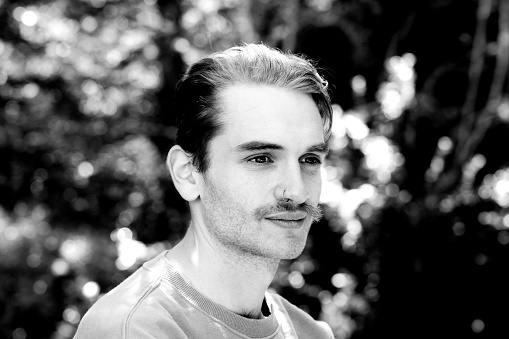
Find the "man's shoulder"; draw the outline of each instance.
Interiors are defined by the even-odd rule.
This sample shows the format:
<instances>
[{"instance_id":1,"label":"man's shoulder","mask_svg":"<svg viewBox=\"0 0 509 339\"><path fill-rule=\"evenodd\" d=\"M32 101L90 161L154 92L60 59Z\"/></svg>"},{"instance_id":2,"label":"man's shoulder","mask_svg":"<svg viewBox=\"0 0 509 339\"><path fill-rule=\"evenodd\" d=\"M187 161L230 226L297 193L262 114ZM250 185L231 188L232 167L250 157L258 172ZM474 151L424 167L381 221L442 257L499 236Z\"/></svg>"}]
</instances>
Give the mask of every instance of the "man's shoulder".
<instances>
[{"instance_id":1,"label":"man's shoulder","mask_svg":"<svg viewBox=\"0 0 509 339\"><path fill-rule=\"evenodd\" d=\"M75 338L127 338L127 333L134 328L135 329L140 316L144 318L140 321L145 323L151 319L155 319L154 315L159 314L156 310L162 306L158 301L161 297L161 292L158 287L161 283L162 273L159 265L160 255L141 267L117 286L103 296L96 302L92 306L86 313L81 321L77 332ZM145 319L145 314L151 314L152 318Z\"/></svg>"},{"instance_id":2,"label":"man's shoulder","mask_svg":"<svg viewBox=\"0 0 509 339\"><path fill-rule=\"evenodd\" d=\"M334 339L333 333L329 325L323 321L316 320L309 314L293 304L279 294L272 292L268 292L277 309L275 313L279 313L279 316L285 316L290 320L293 327L299 336L299 338Z\"/></svg>"},{"instance_id":3,"label":"man's shoulder","mask_svg":"<svg viewBox=\"0 0 509 339\"><path fill-rule=\"evenodd\" d=\"M139 302L151 294L157 287L160 284L162 276L162 257L161 254L148 261L135 271L118 285L112 289L98 300L87 313L97 313L114 311L118 314L123 314L140 303Z\"/></svg>"}]
</instances>

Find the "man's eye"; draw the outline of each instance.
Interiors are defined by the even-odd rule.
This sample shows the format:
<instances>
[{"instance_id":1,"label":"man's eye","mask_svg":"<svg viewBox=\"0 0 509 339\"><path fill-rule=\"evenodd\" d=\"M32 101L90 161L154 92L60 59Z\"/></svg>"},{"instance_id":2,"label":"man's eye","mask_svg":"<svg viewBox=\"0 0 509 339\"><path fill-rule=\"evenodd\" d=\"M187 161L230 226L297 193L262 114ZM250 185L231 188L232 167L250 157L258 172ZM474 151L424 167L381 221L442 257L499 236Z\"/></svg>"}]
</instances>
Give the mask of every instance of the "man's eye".
<instances>
[{"instance_id":1,"label":"man's eye","mask_svg":"<svg viewBox=\"0 0 509 339\"><path fill-rule=\"evenodd\" d=\"M303 159L303 162L307 164L315 165L319 165L323 162L322 161L320 158L316 157L307 157Z\"/></svg>"},{"instance_id":2,"label":"man's eye","mask_svg":"<svg viewBox=\"0 0 509 339\"><path fill-rule=\"evenodd\" d=\"M259 164L270 163L272 162L272 160L269 156L263 155L259 155L261 156L256 156L251 158L247 161L252 162Z\"/></svg>"}]
</instances>

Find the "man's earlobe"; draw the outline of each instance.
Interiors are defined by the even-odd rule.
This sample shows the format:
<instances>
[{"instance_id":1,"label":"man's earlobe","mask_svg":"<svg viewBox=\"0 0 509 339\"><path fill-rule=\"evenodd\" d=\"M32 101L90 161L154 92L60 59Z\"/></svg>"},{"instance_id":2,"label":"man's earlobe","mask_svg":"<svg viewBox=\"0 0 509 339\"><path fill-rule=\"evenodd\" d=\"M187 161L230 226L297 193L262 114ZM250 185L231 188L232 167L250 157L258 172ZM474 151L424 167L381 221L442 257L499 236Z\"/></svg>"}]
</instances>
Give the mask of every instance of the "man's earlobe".
<instances>
[{"instance_id":1,"label":"man's earlobe","mask_svg":"<svg viewBox=\"0 0 509 339\"><path fill-rule=\"evenodd\" d=\"M197 199L200 194L199 183L196 177L199 174L192 162L192 158L179 146L175 145L169 151L167 159L167 166L170 172L174 185L182 197L189 202Z\"/></svg>"}]
</instances>

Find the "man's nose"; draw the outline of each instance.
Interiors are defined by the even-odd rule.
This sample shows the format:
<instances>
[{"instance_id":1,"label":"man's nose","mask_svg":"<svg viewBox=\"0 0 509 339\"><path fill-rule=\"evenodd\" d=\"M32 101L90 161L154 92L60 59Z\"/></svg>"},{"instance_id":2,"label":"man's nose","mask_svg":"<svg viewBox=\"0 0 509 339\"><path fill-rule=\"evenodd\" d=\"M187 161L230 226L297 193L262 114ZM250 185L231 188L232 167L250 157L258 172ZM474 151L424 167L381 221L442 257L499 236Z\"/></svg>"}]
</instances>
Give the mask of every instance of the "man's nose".
<instances>
[{"instance_id":1,"label":"man's nose","mask_svg":"<svg viewBox=\"0 0 509 339\"><path fill-rule=\"evenodd\" d=\"M297 204L301 204L307 201L310 197L310 193L306 184L302 171L300 163L297 165L287 166L282 172L282 185L284 190L284 198L292 201Z\"/></svg>"}]
</instances>

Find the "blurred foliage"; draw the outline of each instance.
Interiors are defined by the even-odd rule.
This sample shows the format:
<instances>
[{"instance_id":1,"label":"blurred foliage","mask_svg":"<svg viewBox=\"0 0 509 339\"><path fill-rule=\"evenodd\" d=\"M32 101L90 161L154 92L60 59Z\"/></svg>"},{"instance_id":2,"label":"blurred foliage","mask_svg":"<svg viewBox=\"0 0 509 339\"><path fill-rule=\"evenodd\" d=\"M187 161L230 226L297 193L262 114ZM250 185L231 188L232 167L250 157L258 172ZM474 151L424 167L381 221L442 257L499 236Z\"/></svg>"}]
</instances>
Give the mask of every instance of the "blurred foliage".
<instances>
[{"instance_id":1,"label":"blurred foliage","mask_svg":"<svg viewBox=\"0 0 509 339\"><path fill-rule=\"evenodd\" d=\"M0 265L0 338L71 338L81 318L91 304L155 254L174 245L183 235L189 216L165 169L165 153L174 144L173 89L186 64L242 41L254 41L304 54L316 60L332 86L335 115L331 151L323 170L324 181L322 199L326 218L312 228L305 252L296 260L282 262L271 288L332 327L337 338L427 337L498 338L505 335L506 273L509 238L509 156L504 147L509 141L509 100L507 82L509 55L509 0L435 0L423 2L369 0L249 0L122 0L36 0L16 1L0 0Z\"/></svg>"}]
</instances>

